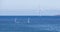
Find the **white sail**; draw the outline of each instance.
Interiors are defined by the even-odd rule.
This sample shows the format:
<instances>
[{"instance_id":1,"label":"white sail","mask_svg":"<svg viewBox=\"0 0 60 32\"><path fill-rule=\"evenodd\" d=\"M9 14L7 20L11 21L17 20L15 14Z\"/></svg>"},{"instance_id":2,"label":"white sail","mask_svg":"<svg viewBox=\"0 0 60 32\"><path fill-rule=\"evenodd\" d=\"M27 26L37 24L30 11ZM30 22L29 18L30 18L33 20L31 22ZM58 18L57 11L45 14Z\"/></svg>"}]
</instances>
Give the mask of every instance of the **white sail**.
<instances>
[{"instance_id":1,"label":"white sail","mask_svg":"<svg viewBox=\"0 0 60 32\"><path fill-rule=\"evenodd\" d=\"M15 17L15 20L14 18L16 24L17 20Z\"/></svg>"},{"instance_id":2,"label":"white sail","mask_svg":"<svg viewBox=\"0 0 60 32\"><path fill-rule=\"evenodd\" d=\"M28 23L30 23L30 18L28 18Z\"/></svg>"},{"instance_id":3,"label":"white sail","mask_svg":"<svg viewBox=\"0 0 60 32\"><path fill-rule=\"evenodd\" d=\"M15 18L15 23L19 23L17 20L17 18Z\"/></svg>"}]
</instances>

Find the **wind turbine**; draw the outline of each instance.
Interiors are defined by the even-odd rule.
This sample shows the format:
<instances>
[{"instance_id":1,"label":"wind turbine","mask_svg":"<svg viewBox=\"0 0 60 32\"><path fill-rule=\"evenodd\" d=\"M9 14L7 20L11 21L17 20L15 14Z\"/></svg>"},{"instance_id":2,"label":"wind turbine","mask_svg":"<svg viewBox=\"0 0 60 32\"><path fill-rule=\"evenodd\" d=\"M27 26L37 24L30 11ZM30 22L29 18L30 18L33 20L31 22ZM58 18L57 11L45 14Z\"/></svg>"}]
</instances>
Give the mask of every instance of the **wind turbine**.
<instances>
[{"instance_id":1,"label":"wind turbine","mask_svg":"<svg viewBox=\"0 0 60 32\"><path fill-rule=\"evenodd\" d=\"M40 3L38 6L38 10L39 16L41 16L40 13L41 15L40 11L41 13Z\"/></svg>"}]
</instances>

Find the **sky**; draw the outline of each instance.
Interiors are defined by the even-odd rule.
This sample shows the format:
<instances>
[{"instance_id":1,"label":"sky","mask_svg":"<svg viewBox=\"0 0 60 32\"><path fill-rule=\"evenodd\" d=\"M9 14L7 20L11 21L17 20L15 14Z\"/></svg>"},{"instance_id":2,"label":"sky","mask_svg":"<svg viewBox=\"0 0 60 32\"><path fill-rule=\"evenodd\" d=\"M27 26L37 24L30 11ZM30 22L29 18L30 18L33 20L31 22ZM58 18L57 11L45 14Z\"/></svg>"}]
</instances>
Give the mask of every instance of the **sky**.
<instances>
[{"instance_id":1,"label":"sky","mask_svg":"<svg viewBox=\"0 0 60 32\"><path fill-rule=\"evenodd\" d=\"M41 16L39 15L44 16L48 16L59 15L60 13L60 0L0 0L0 15L16 15L16 16L20 15L21 17L21 15L34 16Z\"/></svg>"}]
</instances>

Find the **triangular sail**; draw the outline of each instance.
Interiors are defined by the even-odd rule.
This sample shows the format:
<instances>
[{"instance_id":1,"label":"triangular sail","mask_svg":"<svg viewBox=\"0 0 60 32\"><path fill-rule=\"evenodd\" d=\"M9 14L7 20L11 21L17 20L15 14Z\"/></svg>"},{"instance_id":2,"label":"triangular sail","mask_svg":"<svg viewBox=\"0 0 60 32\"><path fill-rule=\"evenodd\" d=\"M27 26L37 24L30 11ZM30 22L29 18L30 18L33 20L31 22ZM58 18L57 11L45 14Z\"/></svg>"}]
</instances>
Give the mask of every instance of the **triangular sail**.
<instances>
[{"instance_id":1,"label":"triangular sail","mask_svg":"<svg viewBox=\"0 0 60 32\"><path fill-rule=\"evenodd\" d=\"M17 19L15 17L15 22L17 22Z\"/></svg>"},{"instance_id":2,"label":"triangular sail","mask_svg":"<svg viewBox=\"0 0 60 32\"><path fill-rule=\"evenodd\" d=\"M15 23L21 23L17 21L17 18L15 18Z\"/></svg>"},{"instance_id":3,"label":"triangular sail","mask_svg":"<svg viewBox=\"0 0 60 32\"><path fill-rule=\"evenodd\" d=\"M28 23L30 23L30 18L28 18Z\"/></svg>"}]
</instances>

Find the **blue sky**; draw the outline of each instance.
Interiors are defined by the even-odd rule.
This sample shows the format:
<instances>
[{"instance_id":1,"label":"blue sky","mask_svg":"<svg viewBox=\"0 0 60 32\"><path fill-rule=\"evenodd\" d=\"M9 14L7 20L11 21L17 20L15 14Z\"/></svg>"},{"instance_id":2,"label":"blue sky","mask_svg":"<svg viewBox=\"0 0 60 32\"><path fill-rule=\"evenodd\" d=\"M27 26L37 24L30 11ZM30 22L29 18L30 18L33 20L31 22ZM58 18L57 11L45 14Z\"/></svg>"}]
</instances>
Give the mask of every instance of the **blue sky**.
<instances>
[{"instance_id":1,"label":"blue sky","mask_svg":"<svg viewBox=\"0 0 60 32\"><path fill-rule=\"evenodd\" d=\"M59 15L60 13L60 3L59 5L60 1L60 0L0 0L0 5L1 3L0 8L0 15L25 15L36 16L34 15L38 16L41 15L42 17L42 15L45 16L46 16ZM40 10L40 15L39 13Z\"/></svg>"}]
</instances>

